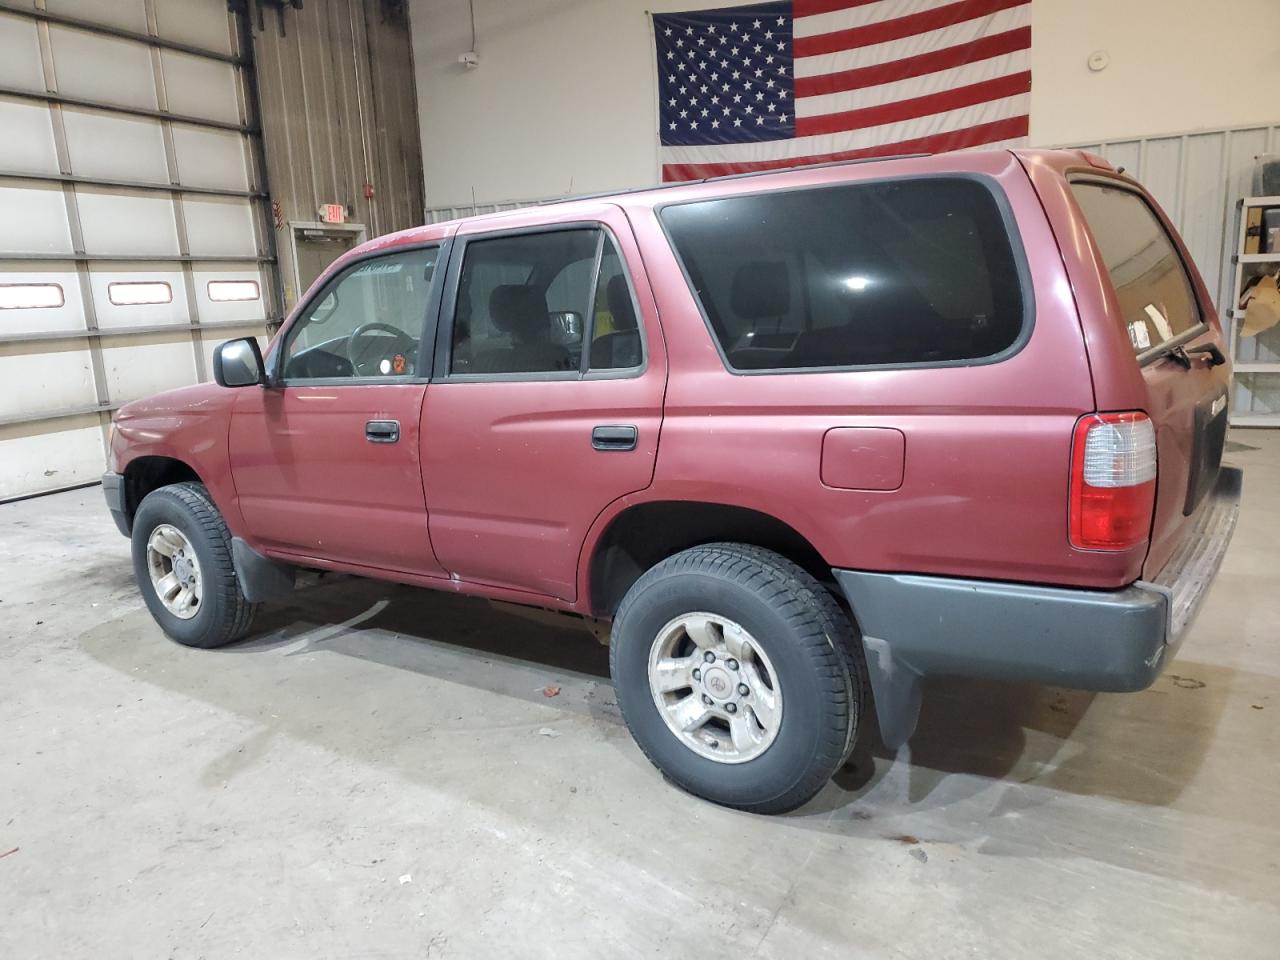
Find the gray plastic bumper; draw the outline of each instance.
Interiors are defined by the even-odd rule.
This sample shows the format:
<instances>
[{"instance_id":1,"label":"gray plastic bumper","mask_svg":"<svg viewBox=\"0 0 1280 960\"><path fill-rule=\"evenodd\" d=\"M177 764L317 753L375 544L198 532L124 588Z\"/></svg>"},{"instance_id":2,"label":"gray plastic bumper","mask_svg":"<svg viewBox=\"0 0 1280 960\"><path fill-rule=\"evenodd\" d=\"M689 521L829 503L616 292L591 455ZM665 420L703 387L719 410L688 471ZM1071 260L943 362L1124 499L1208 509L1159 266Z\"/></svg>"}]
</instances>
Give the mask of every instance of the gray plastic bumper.
<instances>
[{"instance_id":1,"label":"gray plastic bumper","mask_svg":"<svg viewBox=\"0 0 1280 960\"><path fill-rule=\"evenodd\" d=\"M860 627L882 735L887 746L898 747L912 735L919 713L922 677L957 676L1021 680L1100 691L1135 691L1149 686L1185 636L1228 547L1238 514L1242 472L1225 466L1183 544L1155 580L1112 591L1065 588L928 576L835 570L835 576L850 603Z\"/></svg>"},{"instance_id":2,"label":"gray plastic bumper","mask_svg":"<svg viewBox=\"0 0 1280 960\"><path fill-rule=\"evenodd\" d=\"M102 476L102 486L108 508L118 529L124 536L129 537L131 533L131 523L126 509L123 476L112 472L108 472Z\"/></svg>"}]
</instances>

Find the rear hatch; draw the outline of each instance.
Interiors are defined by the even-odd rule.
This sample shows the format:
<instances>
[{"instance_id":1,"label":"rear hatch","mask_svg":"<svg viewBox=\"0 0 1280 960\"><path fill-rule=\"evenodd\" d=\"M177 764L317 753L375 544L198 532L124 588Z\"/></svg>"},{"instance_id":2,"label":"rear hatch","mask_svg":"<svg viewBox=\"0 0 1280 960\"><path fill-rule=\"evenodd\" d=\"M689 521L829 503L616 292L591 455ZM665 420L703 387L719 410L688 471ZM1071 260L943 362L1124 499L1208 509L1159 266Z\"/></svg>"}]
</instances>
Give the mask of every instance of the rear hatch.
<instances>
[{"instance_id":1,"label":"rear hatch","mask_svg":"<svg viewBox=\"0 0 1280 960\"><path fill-rule=\"evenodd\" d=\"M1106 340L1088 337L1099 410L1141 409L1151 418L1156 434L1158 463L1156 498L1149 548L1143 568L1143 578L1154 579L1192 526L1192 518L1217 478L1227 432L1227 394L1230 378L1225 339L1208 293L1182 242L1154 201L1130 179L1092 171L1069 176L1069 189L1091 232L1097 257L1109 278L1111 291L1104 291L1105 316L1091 319L1121 333ZM1098 356L1101 341L1117 356Z\"/></svg>"}]
</instances>

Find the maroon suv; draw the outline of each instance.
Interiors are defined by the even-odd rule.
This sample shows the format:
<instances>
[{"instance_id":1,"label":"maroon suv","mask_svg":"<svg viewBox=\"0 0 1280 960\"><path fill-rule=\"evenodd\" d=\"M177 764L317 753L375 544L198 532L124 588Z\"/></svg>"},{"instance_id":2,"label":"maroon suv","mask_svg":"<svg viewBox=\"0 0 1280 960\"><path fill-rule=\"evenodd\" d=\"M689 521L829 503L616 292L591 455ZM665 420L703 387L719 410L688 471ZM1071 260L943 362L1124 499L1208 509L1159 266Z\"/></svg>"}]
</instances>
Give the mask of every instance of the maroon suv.
<instances>
[{"instance_id":1,"label":"maroon suv","mask_svg":"<svg viewBox=\"0 0 1280 960\"><path fill-rule=\"evenodd\" d=\"M369 242L339 259L298 304L263 358L255 339L229 341L214 354L216 382L129 404L116 414L105 494L120 531L131 537L137 581L158 624L179 643L211 648L245 635L257 604L291 590L297 569L332 570L495 598L611 622L611 665L620 706L640 748L678 785L717 802L754 811L788 811L812 797L849 755L870 702L889 746L911 736L926 675L991 676L1113 692L1146 688L1174 653L1217 569L1236 520L1241 474L1222 465L1229 377L1220 322L1184 246L1147 192L1097 158L1079 153L999 151L815 167L575 200L411 230Z\"/></svg>"}]
</instances>

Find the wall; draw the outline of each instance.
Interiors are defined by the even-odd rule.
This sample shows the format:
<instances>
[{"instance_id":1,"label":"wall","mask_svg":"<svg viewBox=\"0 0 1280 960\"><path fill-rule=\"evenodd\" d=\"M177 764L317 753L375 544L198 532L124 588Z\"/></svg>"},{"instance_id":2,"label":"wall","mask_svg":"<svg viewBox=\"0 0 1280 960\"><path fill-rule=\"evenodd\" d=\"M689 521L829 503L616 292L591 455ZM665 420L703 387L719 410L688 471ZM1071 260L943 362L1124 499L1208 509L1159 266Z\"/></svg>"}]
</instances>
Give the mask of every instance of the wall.
<instances>
[{"instance_id":1,"label":"wall","mask_svg":"<svg viewBox=\"0 0 1280 960\"><path fill-rule=\"evenodd\" d=\"M379 0L310 0L300 9L262 10L252 24L271 200L276 204L277 238L287 305L301 293L294 288L290 246L283 222L317 220L320 204L339 203L349 207L348 220L365 225L369 238L418 224L423 220L422 159L408 19L405 10ZM366 197L366 183L374 196Z\"/></svg>"},{"instance_id":2,"label":"wall","mask_svg":"<svg viewBox=\"0 0 1280 960\"><path fill-rule=\"evenodd\" d=\"M431 208L545 197L647 184L658 178L653 54L646 12L731 4L676 0L474 0L479 68L467 71L456 58L472 46L468 0L410 0L413 46L424 142L426 205ZM1270 94L1280 88L1280 33L1275 29L1277 0L1033 0L1032 141L1037 144L1068 144L1270 122L1280 119L1280 106ZM1085 61L1096 49L1107 49L1112 63L1102 73L1090 73Z\"/></svg>"}]
</instances>

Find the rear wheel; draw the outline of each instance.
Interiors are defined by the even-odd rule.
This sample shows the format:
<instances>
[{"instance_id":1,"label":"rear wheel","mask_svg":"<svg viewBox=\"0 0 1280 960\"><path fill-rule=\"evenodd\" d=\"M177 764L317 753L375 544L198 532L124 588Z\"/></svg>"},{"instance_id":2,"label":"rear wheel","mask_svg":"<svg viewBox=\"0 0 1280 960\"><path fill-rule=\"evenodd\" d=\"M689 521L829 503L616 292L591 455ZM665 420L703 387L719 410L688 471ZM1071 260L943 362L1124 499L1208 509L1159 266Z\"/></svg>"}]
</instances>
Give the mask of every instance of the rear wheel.
<instances>
[{"instance_id":1,"label":"rear wheel","mask_svg":"<svg viewBox=\"0 0 1280 960\"><path fill-rule=\"evenodd\" d=\"M230 532L202 484L187 482L159 488L144 498L135 515L132 532L132 553L135 575L148 608L159 625L171 638L185 645L206 648L221 646L245 636L257 607L245 600L233 567Z\"/></svg>"},{"instance_id":2,"label":"rear wheel","mask_svg":"<svg viewBox=\"0 0 1280 960\"><path fill-rule=\"evenodd\" d=\"M666 559L640 577L621 603L612 631L611 667L623 716L641 749L667 777L686 790L713 802L754 812L775 813L795 809L816 795L849 754L857 732L865 671L848 619L827 591L799 566L771 551L747 545L726 543L696 547Z\"/></svg>"}]
</instances>

